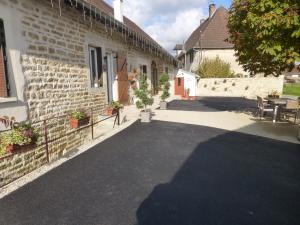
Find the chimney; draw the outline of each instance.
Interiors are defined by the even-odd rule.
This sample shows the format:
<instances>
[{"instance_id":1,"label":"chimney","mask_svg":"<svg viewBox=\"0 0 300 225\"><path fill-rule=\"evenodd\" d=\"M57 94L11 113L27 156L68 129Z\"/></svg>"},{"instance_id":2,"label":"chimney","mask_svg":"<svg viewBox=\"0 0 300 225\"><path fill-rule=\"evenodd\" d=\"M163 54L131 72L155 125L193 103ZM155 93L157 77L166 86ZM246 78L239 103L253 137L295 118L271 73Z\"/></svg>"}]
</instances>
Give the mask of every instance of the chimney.
<instances>
[{"instance_id":1,"label":"chimney","mask_svg":"<svg viewBox=\"0 0 300 225\"><path fill-rule=\"evenodd\" d=\"M119 21L123 23L123 0L114 0L113 4L114 10L114 18Z\"/></svg>"},{"instance_id":2,"label":"chimney","mask_svg":"<svg viewBox=\"0 0 300 225\"><path fill-rule=\"evenodd\" d=\"M211 18L215 12L216 10L216 5L214 4L210 4L209 7L209 18Z\"/></svg>"}]
</instances>

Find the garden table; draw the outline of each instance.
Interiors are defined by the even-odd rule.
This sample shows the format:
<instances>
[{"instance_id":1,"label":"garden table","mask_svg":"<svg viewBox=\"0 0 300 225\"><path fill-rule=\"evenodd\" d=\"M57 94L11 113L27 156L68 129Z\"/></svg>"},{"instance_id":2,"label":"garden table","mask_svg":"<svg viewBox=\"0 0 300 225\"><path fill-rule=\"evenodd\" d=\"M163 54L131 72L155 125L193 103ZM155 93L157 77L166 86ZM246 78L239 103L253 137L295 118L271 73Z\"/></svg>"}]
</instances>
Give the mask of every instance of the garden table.
<instances>
[{"instance_id":1,"label":"garden table","mask_svg":"<svg viewBox=\"0 0 300 225\"><path fill-rule=\"evenodd\" d=\"M273 106L274 106L273 123L276 123L276 120L279 115L280 115L280 111L281 107L286 106L288 100L293 100L295 99L287 98L265 98L269 101L267 102L272 105Z\"/></svg>"}]
</instances>

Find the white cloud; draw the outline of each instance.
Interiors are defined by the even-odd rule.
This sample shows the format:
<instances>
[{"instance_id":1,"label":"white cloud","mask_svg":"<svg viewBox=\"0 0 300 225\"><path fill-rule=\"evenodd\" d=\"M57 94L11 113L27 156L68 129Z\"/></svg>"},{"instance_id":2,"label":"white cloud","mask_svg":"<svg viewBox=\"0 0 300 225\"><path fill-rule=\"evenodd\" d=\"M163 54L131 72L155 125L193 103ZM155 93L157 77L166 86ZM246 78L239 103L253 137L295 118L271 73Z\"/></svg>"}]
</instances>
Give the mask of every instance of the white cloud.
<instances>
[{"instance_id":1,"label":"white cloud","mask_svg":"<svg viewBox=\"0 0 300 225\"><path fill-rule=\"evenodd\" d=\"M200 19L207 17L208 5L208 0L124 0L124 14L140 26L153 38L167 50L171 51L175 44L181 43L200 25Z\"/></svg>"}]
</instances>

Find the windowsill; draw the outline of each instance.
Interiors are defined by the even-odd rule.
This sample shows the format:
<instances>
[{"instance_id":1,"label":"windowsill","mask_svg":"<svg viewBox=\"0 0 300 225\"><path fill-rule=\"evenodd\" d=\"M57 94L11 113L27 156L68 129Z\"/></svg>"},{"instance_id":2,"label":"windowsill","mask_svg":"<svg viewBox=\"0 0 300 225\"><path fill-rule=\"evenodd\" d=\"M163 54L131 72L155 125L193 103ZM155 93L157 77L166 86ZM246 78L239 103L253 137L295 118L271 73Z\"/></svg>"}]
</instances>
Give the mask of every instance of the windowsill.
<instances>
[{"instance_id":1,"label":"windowsill","mask_svg":"<svg viewBox=\"0 0 300 225\"><path fill-rule=\"evenodd\" d=\"M0 97L0 103L5 103L16 102L19 100L15 97L8 97L6 98Z\"/></svg>"}]
</instances>

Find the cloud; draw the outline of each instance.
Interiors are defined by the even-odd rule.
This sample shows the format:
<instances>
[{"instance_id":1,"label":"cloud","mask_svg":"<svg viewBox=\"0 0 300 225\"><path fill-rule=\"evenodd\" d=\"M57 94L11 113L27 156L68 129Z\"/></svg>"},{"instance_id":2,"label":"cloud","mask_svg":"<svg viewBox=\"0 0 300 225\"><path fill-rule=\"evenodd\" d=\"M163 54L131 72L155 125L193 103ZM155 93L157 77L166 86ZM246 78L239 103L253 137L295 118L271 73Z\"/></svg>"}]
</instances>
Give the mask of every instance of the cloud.
<instances>
[{"instance_id":1,"label":"cloud","mask_svg":"<svg viewBox=\"0 0 300 225\"><path fill-rule=\"evenodd\" d=\"M154 39L165 48L171 52L175 44L181 43L188 38L191 33L200 25L200 19L207 17L208 5L208 0L124 0L124 14L140 26Z\"/></svg>"}]
</instances>

